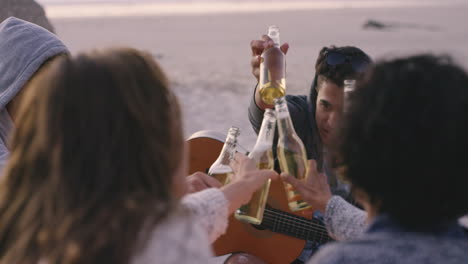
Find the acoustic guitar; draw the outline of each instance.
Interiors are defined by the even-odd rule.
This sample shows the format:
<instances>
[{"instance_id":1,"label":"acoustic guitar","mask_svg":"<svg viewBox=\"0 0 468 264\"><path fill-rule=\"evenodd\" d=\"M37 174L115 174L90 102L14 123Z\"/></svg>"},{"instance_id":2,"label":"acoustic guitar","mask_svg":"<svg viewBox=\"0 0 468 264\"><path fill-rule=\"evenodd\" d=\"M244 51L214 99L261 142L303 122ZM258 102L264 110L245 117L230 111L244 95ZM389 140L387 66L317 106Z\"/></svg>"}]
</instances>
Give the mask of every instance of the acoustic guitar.
<instances>
[{"instance_id":1,"label":"acoustic guitar","mask_svg":"<svg viewBox=\"0 0 468 264\"><path fill-rule=\"evenodd\" d=\"M321 244L333 240L329 237L324 224L315 219L308 219L301 216L301 212L293 212L289 210L285 191L281 180L272 181L270 189L267 208L265 208L263 222L259 225L255 225L244 223L238 220L234 216L230 216L229 223L226 233L216 240L213 245L214 251L217 256L238 252L245 252L258 257L268 263L277 264L291 263L299 256L304 247L306 240L314 241ZM225 135L212 131L201 131L194 134L187 140L190 148L190 174L199 171L206 172L211 165L217 158L224 144ZM246 153L246 149L238 145L238 151Z\"/></svg>"}]
</instances>

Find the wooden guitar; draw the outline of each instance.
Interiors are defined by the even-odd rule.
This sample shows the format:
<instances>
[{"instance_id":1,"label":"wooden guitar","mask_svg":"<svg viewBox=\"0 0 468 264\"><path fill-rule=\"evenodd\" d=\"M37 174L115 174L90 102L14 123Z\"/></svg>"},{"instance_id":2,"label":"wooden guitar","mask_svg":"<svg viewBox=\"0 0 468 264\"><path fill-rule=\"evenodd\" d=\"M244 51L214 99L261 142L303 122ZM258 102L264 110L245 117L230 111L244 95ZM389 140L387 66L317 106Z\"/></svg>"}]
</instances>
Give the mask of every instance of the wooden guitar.
<instances>
[{"instance_id":1,"label":"wooden guitar","mask_svg":"<svg viewBox=\"0 0 468 264\"><path fill-rule=\"evenodd\" d=\"M320 221L313 219L309 219L302 217L300 212L291 212L289 209L285 191L281 181L272 181L270 189L267 208L265 210L262 224L257 226L241 222L230 215L228 228L225 234L216 240L213 246L216 255L219 256L236 252L245 252L257 256L268 263L279 264L291 263L299 256L305 244L305 240L311 240L320 243L325 243L331 240L324 225ZM207 172L208 169L218 156L223 146L225 135L211 131L201 131L192 135L188 140L190 151L190 174L198 171ZM238 150L245 153L245 149L240 146Z\"/></svg>"}]
</instances>

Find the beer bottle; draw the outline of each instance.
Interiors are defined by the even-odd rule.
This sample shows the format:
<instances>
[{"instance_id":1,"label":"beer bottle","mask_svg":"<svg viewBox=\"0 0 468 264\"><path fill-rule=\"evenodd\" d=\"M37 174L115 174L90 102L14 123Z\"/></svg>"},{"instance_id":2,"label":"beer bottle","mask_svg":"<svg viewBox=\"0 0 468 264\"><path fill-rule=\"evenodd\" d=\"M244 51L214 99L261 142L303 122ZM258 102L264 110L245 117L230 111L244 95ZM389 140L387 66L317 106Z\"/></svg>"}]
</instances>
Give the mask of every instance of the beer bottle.
<instances>
[{"instance_id":1,"label":"beer bottle","mask_svg":"<svg viewBox=\"0 0 468 264\"><path fill-rule=\"evenodd\" d=\"M211 166L207 174L215 178L223 185L227 184L229 181L233 172L230 166L230 161L233 157L236 150L237 142L237 138L240 133L240 129L236 127L231 127L228 132L228 134L221 152L217 159Z\"/></svg>"},{"instance_id":2,"label":"beer bottle","mask_svg":"<svg viewBox=\"0 0 468 264\"><path fill-rule=\"evenodd\" d=\"M272 148L276 125L276 118L274 110L270 109L266 109L262 123L256 143L253 149L249 154L248 157L254 160L258 169L274 169L274 161ZM265 207L268 197L271 180L269 179L261 188L254 193L249 203L242 206L236 211L235 216L238 220L249 223L258 225L261 224Z\"/></svg>"},{"instance_id":3,"label":"beer bottle","mask_svg":"<svg viewBox=\"0 0 468 264\"><path fill-rule=\"evenodd\" d=\"M304 182L308 174L308 168L307 157L304 145L299 137L296 133L290 116L285 97L275 99L275 107L277 115L279 135L277 147L277 154L281 171L286 173ZM288 200L289 209L293 211L298 211L310 208L309 206L289 183L283 182L284 184Z\"/></svg>"},{"instance_id":4,"label":"beer bottle","mask_svg":"<svg viewBox=\"0 0 468 264\"><path fill-rule=\"evenodd\" d=\"M285 69L286 68L285 61L285 54L281 51L280 46L279 29L275 26L270 26L268 30L268 36L274 41L274 46L264 50L261 56L259 83L259 93L263 102L269 105L274 105L274 99L284 96L286 88Z\"/></svg>"}]
</instances>

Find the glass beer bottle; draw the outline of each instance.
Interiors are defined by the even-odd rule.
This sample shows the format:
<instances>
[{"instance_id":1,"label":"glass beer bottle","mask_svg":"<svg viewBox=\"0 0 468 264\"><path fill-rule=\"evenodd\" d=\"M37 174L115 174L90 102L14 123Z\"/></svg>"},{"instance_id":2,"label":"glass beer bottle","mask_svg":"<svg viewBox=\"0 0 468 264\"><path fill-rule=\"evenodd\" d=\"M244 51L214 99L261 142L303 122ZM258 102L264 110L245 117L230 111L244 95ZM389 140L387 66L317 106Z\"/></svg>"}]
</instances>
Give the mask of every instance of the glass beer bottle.
<instances>
[{"instance_id":1,"label":"glass beer bottle","mask_svg":"<svg viewBox=\"0 0 468 264\"><path fill-rule=\"evenodd\" d=\"M308 166L305 148L301 140L296 133L290 116L285 97L275 99L275 106L278 122L279 136L277 148L277 154L281 171L286 173L304 182L308 174ZM290 184L283 182L286 191L289 207L291 211L298 211L310 208L310 207Z\"/></svg>"},{"instance_id":2,"label":"glass beer bottle","mask_svg":"<svg viewBox=\"0 0 468 264\"><path fill-rule=\"evenodd\" d=\"M237 142L237 138L240 133L240 129L236 127L231 127L228 132L228 134L221 152L217 159L211 166L207 174L215 178L223 185L227 184L230 180L233 171L230 166L230 162L236 150Z\"/></svg>"},{"instance_id":3,"label":"glass beer bottle","mask_svg":"<svg viewBox=\"0 0 468 264\"><path fill-rule=\"evenodd\" d=\"M263 120L256 143L252 151L249 153L248 157L254 160L258 169L274 169L274 161L272 148L276 125L276 119L274 110L270 109L266 109L265 111ZM269 179L260 189L255 192L249 202L238 209L235 214L236 219L245 222L257 225L261 224L268 196L271 180Z\"/></svg>"},{"instance_id":4,"label":"glass beer bottle","mask_svg":"<svg viewBox=\"0 0 468 264\"><path fill-rule=\"evenodd\" d=\"M285 94L286 85L285 72L286 65L285 64L285 54L281 51L280 46L279 29L275 26L270 26L268 30L268 35L274 43L275 45L263 51L261 58L259 82L259 93L263 102L269 105L273 105L275 98L283 97Z\"/></svg>"},{"instance_id":5,"label":"glass beer bottle","mask_svg":"<svg viewBox=\"0 0 468 264\"><path fill-rule=\"evenodd\" d=\"M347 112L350 102L350 95L355 89L356 84L356 80L355 80L347 79L349 80L344 80L344 102L343 106L344 112Z\"/></svg>"}]
</instances>

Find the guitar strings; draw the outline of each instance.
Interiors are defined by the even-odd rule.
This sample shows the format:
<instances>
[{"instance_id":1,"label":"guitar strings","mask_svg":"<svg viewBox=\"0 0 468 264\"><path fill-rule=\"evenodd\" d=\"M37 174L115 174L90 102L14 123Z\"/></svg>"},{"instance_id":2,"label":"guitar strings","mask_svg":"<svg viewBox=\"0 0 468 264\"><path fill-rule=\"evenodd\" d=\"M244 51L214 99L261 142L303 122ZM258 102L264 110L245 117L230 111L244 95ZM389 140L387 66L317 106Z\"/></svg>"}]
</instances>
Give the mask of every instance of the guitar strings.
<instances>
[{"instance_id":1,"label":"guitar strings","mask_svg":"<svg viewBox=\"0 0 468 264\"><path fill-rule=\"evenodd\" d=\"M320 242L322 243L325 242L332 240L327 234L322 233L309 230L293 230L285 228L281 228L281 222L279 227L274 224L276 228L272 231L285 234L290 235L294 237L301 238L306 240L310 240ZM268 224L272 224L275 222L271 222ZM268 223L267 220L266 223Z\"/></svg>"},{"instance_id":2,"label":"guitar strings","mask_svg":"<svg viewBox=\"0 0 468 264\"><path fill-rule=\"evenodd\" d=\"M328 237L328 234L325 229L313 228L315 227L310 228L308 225L302 224L297 224L293 221L289 219L284 219L272 218L269 216L265 216L264 219L272 221L274 223L275 221L281 224L282 223L289 224L287 223L292 223L293 225L294 226L301 227L306 231L310 232L311 231L318 233L321 235L327 235Z\"/></svg>"},{"instance_id":3,"label":"guitar strings","mask_svg":"<svg viewBox=\"0 0 468 264\"><path fill-rule=\"evenodd\" d=\"M275 223L275 222L289 224L290 222L294 226L304 227L304 231L309 232L311 231L322 237L325 236L326 239L328 239L328 232L327 232L325 227L321 225L315 224L311 222L303 220L297 217L294 217L275 212L265 211L265 220ZM276 215L277 217L274 216ZM300 222L298 223L295 222ZM301 232L304 233L306 232Z\"/></svg>"},{"instance_id":4,"label":"guitar strings","mask_svg":"<svg viewBox=\"0 0 468 264\"><path fill-rule=\"evenodd\" d=\"M304 237L308 240L318 240L323 243L324 242L330 241L331 239L327 234L320 232L316 232L312 229L304 228L304 230L294 232L290 230L286 230L282 228L278 228L278 230L280 230L286 233L293 234L293 236L299 236ZM275 226L278 222L278 224L288 224L280 220L279 222L276 221L271 219L265 219L273 226ZM313 231L312 232L312 233L309 232Z\"/></svg>"},{"instance_id":5,"label":"guitar strings","mask_svg":"<svg viewBox=\"0 0 468 264\"><path fill-rule=\"evenodd\" d=\"M320 224L315 223L310 220L304 220L297 216L291 216L285 213L277 212L276 212L272 210L266 210L265 209L264 214L272 214L277 216L277 217L294 219L296 221L305 225L310 226L308 225L312 226L316 227L316 228L324 230L325 232L327 231L325 226Z\"/></svg>"}]
</instances>

